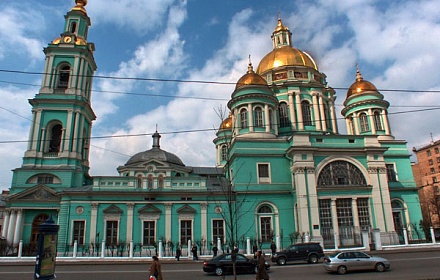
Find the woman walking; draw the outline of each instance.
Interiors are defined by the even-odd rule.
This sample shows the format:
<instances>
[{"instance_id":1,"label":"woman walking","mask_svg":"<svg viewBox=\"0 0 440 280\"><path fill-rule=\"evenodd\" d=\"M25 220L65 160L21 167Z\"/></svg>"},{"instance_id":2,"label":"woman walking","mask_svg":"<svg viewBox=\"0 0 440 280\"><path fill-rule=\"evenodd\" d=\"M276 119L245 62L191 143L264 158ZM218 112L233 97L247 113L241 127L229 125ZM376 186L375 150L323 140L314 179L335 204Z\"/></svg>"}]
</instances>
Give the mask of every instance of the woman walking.
<instances>
[{"instance_id":1,"label":"woman walking","mask_svg":"<svg viewBox=\"0 0 440 280\"><path fill-rule=\"evenodd\" d=\"M269 277L266 268L264 254L260 249L257 253L258 267L256 278L256 280L269 280Z\"/></svg>"},{"instance_id":2,"label":"woman walking","mask_svg":"<svg viewBox=\"0 0 440 280\"><path fill-rule=\"evenodd\" d=\"M161 265L157 256L152 256L153 260L151 265L149 269L150 273L150 279L152 279L152 275L155 279L156 280L163 280L162 275L161 269Z\"/></svg>"}]
</instances>

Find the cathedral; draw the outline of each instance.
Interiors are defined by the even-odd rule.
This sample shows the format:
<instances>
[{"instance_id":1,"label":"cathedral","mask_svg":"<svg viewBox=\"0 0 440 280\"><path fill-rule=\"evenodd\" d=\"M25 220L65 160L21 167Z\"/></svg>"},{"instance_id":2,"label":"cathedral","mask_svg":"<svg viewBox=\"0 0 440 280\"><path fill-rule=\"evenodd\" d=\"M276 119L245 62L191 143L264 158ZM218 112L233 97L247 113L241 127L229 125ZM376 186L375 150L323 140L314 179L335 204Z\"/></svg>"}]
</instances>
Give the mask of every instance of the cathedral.
<instances>
[{"instance_id":1,"label":"cathedral","mask_svg":"<svg viewBox=\"0 0 440 280\"><path fill-rule=\"evenodd\" d=\"M327 84L326 78L311 55L294 47L290 30L279 18L271 37L273 48L255 67L250 60L247 71L238 81L227 105L229 113L220 124L215 139L216 167L186 166L178 156L160 148L161 134L156 130L151 148L136 154L116 168L120 176L89 176L89 153L92 124L96 117L91 102L93 77L97 67L94 57L95 45L87 40L91 22L86 10L87 0L76 0L76 5L66 14L63 32L44 49L45 58L44 73L40 90L29 102L32 108L33 121L29 133L29 141L21 166L13 170L13 178L6 204L2 235L10 245L22 242L32 247L37 241L37 226L52 216L58 225L58 253L65 254L72 252L74 243L88 254L103 244L107 248L125 248L132 242L133 250L141 255L160 243L167 251L180 246L186 251L188 244L197 244L202 252L210 252L213 245L232 246L231 241L242 249L250 242L264 249L274 240L279 248L301 241L318 241L326 249L362 246L361 233L367 232L372 244L372 231L379 232L383 244L400 244L405 230L410 236L415 234L422 216L405 140L395 140L387 114L389 104L373 84L364 79L359 69L353 75L353 82L346 94L341 113L345 121L347 134L339 134L335 107L336 91Z\"/></svg>"}]
</instances>

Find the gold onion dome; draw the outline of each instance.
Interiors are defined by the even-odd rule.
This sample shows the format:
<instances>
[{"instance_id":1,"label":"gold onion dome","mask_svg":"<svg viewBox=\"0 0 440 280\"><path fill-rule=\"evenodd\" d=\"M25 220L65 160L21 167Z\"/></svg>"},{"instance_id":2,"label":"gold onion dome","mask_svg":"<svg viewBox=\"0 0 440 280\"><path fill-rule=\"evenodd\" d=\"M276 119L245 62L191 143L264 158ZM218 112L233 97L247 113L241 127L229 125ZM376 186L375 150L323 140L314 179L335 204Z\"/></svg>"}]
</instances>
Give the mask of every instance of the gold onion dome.
<instances>
[{"instance_id":1,"label":"gold onion dome","mask_svg":"<svg viewBox=\"0 0 440 280\"><path fill-rule=\"evenodd\" d=\"M253 67L251 62L249 61L248 69L247 73L240 78L236 84L235 90L243 86L248 85L267 85L266 80L259 75L254 72Z\"/></svg>"},{"instance_id":2,"label":"gold onion dome","mask_svg":"<svg viewBox=\"0 0 440 280\"><path fill-rule=\"evenodd\" d=\"M87 5L87 0L75 0L76 6L75 6L70 10L73 11L79 11L85 14L87 14L87 13L84 7Z\"/></svg>"},{"instance_id":3,"label":"gold onion dome","mask_svg":"<svg viewBox=\"0 0 440 280\"><path fill-rule=\"evenodd\" d=\"M232 121L231 112L228 117L224 120L222 122L220 126L220 130L227 129L231 129L232 127Z\"/></svg>"},{"instance_id":4,"label":"gold onion dome","mask_svg":"<svg viewBox=\"0 0 440 280\"><path fill-rule=\"evenodd\" d=\"M360 94L367 91L373 91L377 92L378 91L376 87L370 82L363 80L363 78L357 66L356 65L357 70L356 71L356 80L349 88L347 92L347 97L345 98L348 98L353 95L358 94Z\"/></svg>"}]
</instances>

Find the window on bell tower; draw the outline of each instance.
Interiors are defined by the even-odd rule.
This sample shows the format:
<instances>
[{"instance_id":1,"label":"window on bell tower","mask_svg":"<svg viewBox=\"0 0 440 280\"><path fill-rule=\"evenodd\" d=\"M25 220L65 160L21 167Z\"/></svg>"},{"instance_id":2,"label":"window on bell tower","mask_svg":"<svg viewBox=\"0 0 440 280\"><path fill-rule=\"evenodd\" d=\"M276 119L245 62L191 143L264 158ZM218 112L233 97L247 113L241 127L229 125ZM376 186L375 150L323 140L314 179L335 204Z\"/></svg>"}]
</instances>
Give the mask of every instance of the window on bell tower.
<instances>
[{"instance_id":1,"label":"window on bell tower","mask_svg":"<svg viewBox=\"0 0 440 280\"><path fill-rule=\"evenodd\" d=\"M359 117L360 123L361 132L366 132L370 130L369 124L368 122L368 118L366 113L361 113Z\"/></svg>"},{"instance_id":2,"label":"window on bell tower","mask_svg":"<svg viewBox=\"0 0 440 280\"><path fill-rule=\"evenodd\" d=\"M48 152L53 153L58 153L60 150L61 139L62 133L62 125L58 124L55 124L50 130L49 143Z\"/></svg>"},{"instance_id":3,"label":"window on bell tower","mask_svg":"<svg viewBox=\"0 0 440 280\"><path fill-rule=\"evenodd\" d=\"M307 101L302 101L301 104L302 113L304 126L312 126L312 120L311 116L310 103Z\"/></svg>"},{"instance_id":4,"label":"window on bell tower","mask_svg":"<svg viewBox=\"0 0 440 280\"><path fill-rule=\"evenodd\" d=\"M59 75L58 88L64 89L68 88L68 86L70 75L70 66L66 65L60 68Z\"/></svg>"}]
</instances>

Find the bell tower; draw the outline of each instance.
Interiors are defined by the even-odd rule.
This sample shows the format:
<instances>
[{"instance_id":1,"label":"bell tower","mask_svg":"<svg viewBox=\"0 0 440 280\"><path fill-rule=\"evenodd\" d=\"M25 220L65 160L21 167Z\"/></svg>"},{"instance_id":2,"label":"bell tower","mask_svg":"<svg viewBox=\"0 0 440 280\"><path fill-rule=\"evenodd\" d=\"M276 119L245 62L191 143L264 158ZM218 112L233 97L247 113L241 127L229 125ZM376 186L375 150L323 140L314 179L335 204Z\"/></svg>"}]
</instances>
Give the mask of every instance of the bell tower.
<instances>
[{"instance_id":1,"label":"bell tower","mask_svg":"<svg viewBox=\"0 0 440 280\"><path fill-rule=\"evenodd\" d=\"M34 98L29 100L32 107L33 121L30 128L28 146L24 156L22 166L14 170L11 192L15 193L26 188L42 184L55 188L64 188L77 187L87 184L89 168L89 147L92 125L96 117L91 106L91 91L94 72L97 68L93 54L95 49L94 44L87 41L88 32L91 22L85 9L88 0L75 0L76 5L65 15L65 21L63 33L44 48L44 52L46 56L41 88Z\"/></svg>"}]
</instances>

